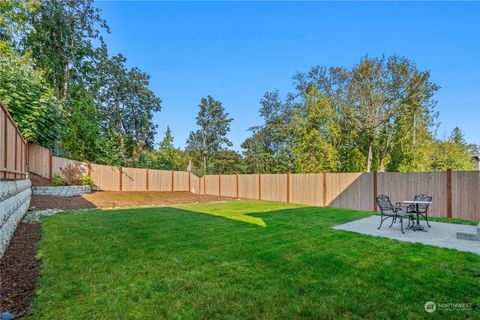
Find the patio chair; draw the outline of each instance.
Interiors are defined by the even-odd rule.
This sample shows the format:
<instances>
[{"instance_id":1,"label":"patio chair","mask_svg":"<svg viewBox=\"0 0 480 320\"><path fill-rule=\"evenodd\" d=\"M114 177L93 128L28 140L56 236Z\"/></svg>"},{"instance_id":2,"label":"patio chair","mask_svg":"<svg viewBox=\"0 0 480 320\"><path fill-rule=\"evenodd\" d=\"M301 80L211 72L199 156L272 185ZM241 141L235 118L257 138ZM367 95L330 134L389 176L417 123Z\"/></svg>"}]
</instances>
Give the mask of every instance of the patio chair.
<instances>
[{"instance_id":1,"label":"patio chair","mask_svg":"<svg viewBox=\"0 0 480 320\"><path fill-rule=\"evenodd\" d=\"M392 222L390 225L391 228L398 218L400 221L402 234L404 234L403 225L403 218L408 217L410 223L414 216L412 212L406 211L402 208L398 206L394 206L391 202L389 197L385 195L380 195L376 197L376 200L381 212L381 221L380 226L377 228L380 229L384 221L388 219L388 218L392 218Z\"/></svg>"},{"instance_id":2,"label":"patio chair","mask_svg":"<svg viewBox=\"0 0 480 320\"><path fill-rule=\"evenodd\" d=\"M429 204L420 204L418 205L419 211L419 215L423 217L426 221L428 227L431 227L428 220L428 214ZM417 194L419 195L415 195L414 200L417 201L424 201L431 202L433 198L432 196L425 194ZM413 208L413 212L411 213L416 213L415 210L416 210L414 205ZM406 211L410 212L412 210L410 209Z\"/></svg>"}]
</instances>

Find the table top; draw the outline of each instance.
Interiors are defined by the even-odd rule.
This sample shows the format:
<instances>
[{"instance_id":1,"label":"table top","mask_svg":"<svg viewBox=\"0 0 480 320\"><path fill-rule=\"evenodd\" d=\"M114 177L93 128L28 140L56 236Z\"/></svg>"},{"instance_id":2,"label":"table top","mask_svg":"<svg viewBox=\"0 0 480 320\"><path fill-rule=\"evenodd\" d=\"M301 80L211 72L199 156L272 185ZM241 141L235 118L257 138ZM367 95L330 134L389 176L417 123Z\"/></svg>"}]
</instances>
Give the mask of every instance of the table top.
<instances>
[{"instance_id":1,"label":"table top","mask_svg":"<svg viewBox=\"0 0 480 320\"><path fill-rule=\"evenodd\" d=\"M430 204L433 202L426 201L422 201L408 200L404 200L406 201L402 201L402 203L411 204Z\"/></svg>"}]
</instances>

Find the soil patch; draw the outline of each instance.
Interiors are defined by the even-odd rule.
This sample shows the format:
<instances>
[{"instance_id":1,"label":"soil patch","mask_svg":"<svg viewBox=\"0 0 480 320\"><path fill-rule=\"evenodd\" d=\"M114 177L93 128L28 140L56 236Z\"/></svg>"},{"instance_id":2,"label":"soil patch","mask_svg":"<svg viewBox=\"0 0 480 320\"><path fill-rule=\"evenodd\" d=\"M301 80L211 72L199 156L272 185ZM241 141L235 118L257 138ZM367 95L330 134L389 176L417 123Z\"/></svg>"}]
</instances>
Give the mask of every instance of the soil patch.
<instances>
[{"instance_id":1,"label":"soil patch","mask_svg":"<svg viewBox=\"0 0 480 320\"><path fill-rule=\"evenodd\" d=\"M100 191L89 194L85 194L81 196L97 207L101 208L120 207L142 206L155 205L186 204L190 203L232 200L233 198L208 195L199 195L188 192L121 192Z\"/></svg>"},{"instance_id":2,"label":"soil patch","mask_svg":"<svg viewBox=\"0 0 480 320\"><path fill-rule=\"evenodd\" d=\"M33 187L48 186L52 185L51 184L51 181L38 175L29 172L29 179L31 180L32 184Z\"/></svg>"},{"instance_id":3,"label":"soil patch","mask_svg":"<svg viewBox=\"0 0 480 320\"><path fill-rule=\"evenodd\" d=\"M31 302L35 295L35 291L40 267L40 261L36 259L37 245L40 238L40 224L29 224L21 223L18 226L5 253L0 262L0 277L1 281L0 298L0 310L9 312L15 315L15 318L21 318L27 315Z\"/></svg>"},{"instance_id":4,"label":"soil patch","mask_svg":"<svg viewBox=\"0 0 480 320\"><path fill-rule=\"evenodd\" d=\"M32 196L30 206L38 210L41 209L51 209L72 210L92 208L96 207L95 205L86 199L81 196L71 196L67 197L61 196L34 195L33 195Z\"/></svg>"}]
</instances>

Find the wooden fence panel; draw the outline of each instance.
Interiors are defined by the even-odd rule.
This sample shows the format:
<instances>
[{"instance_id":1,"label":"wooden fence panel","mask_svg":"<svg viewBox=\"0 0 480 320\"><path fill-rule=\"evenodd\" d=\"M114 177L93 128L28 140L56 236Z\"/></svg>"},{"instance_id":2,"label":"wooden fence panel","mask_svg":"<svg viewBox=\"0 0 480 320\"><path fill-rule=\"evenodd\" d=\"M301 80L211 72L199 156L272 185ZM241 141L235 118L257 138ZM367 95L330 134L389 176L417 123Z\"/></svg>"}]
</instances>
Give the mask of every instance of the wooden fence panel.
<instances>
[{"instance_id":1,"label":"wooden fence panel","mask_svg":"<svg viewBox=\"0 0 480 320\"><path fill-rule=\"evenodd\" d=\"M400 202L409 199L413 199L416 194L424 193L429 194L433 197L432 204L429 210L429 215L436 217L447 217L447 179L446 172L387 172L383 173L378 173L378 195L383 194L390 196L393 202Z\"/></svg>"},{"instance_id":2,"label":"wooden fence panel","mask_svg":"<svg viewBox=\"0 0 480 320\"><path fill-rule=\"evenodd\" d=\"M452 174L452 217L455 218L475 220L480 220L480 171L454 171ZM446 202L446 193L441 201Z\"/></svg>"},{"instance_id":3,"label":"wooden fence panel","mask_svg":"<svg viewBox=\"0 0 480 320\"><path fill-rule=\"evenodd\" d=\"M243 175L239 175L239 196L240 198L251 199L258 199L259 197L259 179L257 174L241 174Z\"/></svg>"},{"instance_id":4,"label":"wooden fence panel","mask_svg":"<svg viewBox=\"0 0 480 320\"><path fill-rule=\"evenodd\" d=\"M122 191L146 191L146 169L140 168L130 168L122 167Z\"/></svg>"},{"instance_id":5,"label":"wooden fence panel","mask_svg":"<svg viewBox=\"0 0 480 320\"><path fill-rule=\"evenodd\" d=\"M261 199L263 200L272 201L287 202L287 174L261 174Z\"/></svg>"},{"instance_id":6,"label":"wooden fence panel","mask_svg":"<svg viewBox=\"0 0 480 320\"><path fill-rule=\"evenodd\" d=\"M189 191L189 172L175 171L174 174L174 191Z\"/></svg>"},{"instance_id":7,"label":"wooden fence panel","mask_svg":"<svg viewBox=\"0 0 480 320\"><path fill-rule=\"evenodd\" d=\"M0 103L0 179L25 179L27 172L27 165L28 161L27 157L28 151L28 145L26 140L22 136L15 123L9 114L6 106Z\"/></svg>"},{"instance_id":8,"label":"wooden fence panel","mask_svg":"<svg viewBox=\"0 0 480 320\"><path fill-rule=\"evenodd\" d=\"M119 167L94 164L91 164L91 173L92 179L95 185L97 190L110 191L120 191L120 173Z\"/></svg>"},{"instance_id":9,"label":"wooden fence panel","mask_svg":"<svg viewBox=\"0 0 480 320\"><path fill-rule=\"evenodd\" d=\"M237 176L235 175L221 175L220 178L221 192L221 196L232 197L237 197Z\"/></svg>"},{"instance_id":10,"label":"wooden fence panel","mask_svg":"<svg viewBox=\"0 0 480 320\"><path fill-rule=\"evenodd\" d=\"M200 194L201 192L201 178L200 178L192 173L191 172L190 181L190 191L195 194Z\"/></svg>"},{"instance_id":11,"label":"wooden fence panel","mask_svg":"<svg viewBox=\"0 0 480 320\"><path fill-rule=\"evenodd\" d=\"M219 175L205 175L204 182L205 194L210 195L219 195Z\"/></svg>"},{"instance_id":12,"label":"wooden fence panel","mask_svg":"<svg viewBox=\"0 0 480 320\"><path fill-rule=\"evenodd\" d=\"M199 194L205 194L205 176L202 176L200 179L200 187Z\"/></svg>"},{"instance_id":13,"label":"wooden fence panel","mask_svg":"<svg viewBox=\"0 0 480 320\"><path fill-rule=\"evenodd\" d=\"M171 191L172 189L172 172L168 170L158 170L150 169L148 170L149 180L149 191Z\"/></svg>"},{"instance_id":14,"label":"wooden fence panel","mask_svg":"<svg viewBox=\"0 0 480 320\"><path fill-rule=\"evenodd\" d=\"M295 203L312 205L317 206L323 206L323 192L324 182L322 173L315 173L313 174L291 174L290 181L290 202Z\"/></svg>"},{"instance_id":15,"label":"wooden fence panel","mask_svg":"<svg viewBox=\"0 0 480 320\"><path fill-rule=\"evenodd\" d=\"M45 178L50 179L50 171L51 173L50 161L51 151L48 149L35 144L29 144L28 146L29 150L28 154L29 162L29 171Z\"/></svg>"},{"instance_id":16,"label":"wooden fence panel","mask_svg":"<svg viewBox=\"0 0 480 320\"><path fill-rule=\"evenodd\" d=\"M326 204L330 207L351 209L360 210L373 211L373 173L326 173L326 190L325 194L326 198Z\"/></svg>"},{"instance_id":17,"label":"wooden fence panel","mask_svg":"<svg viewBox=\"0 0 480 320\"><path fill-rule=\"evenodd\" d=\"M84 176L88 174L88 164L83 162L69 159L60 157L53 156L52 159L52 174L61 174L61 170L69 165L79 165L83 168L84 172Z\"/></svg>"}]
</instances>

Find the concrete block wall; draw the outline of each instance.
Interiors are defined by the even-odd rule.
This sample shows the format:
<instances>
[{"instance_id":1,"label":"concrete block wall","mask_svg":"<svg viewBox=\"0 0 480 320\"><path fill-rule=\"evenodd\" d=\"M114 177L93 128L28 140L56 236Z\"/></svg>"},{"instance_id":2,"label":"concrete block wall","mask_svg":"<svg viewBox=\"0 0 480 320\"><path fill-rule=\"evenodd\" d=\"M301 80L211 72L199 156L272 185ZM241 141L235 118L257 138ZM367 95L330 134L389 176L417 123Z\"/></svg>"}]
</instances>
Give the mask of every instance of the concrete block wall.
<instances>
[{"instance_id":1,"label":"concrete block wall","mask_svg":"<svg viewBox=\"0 0 480 320\"><path fill-rule=\"evenodd\" d=\"M42 187L33 187L32 190L33 194L38 195L42 195L63 196L71 196L84 194L89 193L92 191L90 186L46 186Z\"/></svg>"},{"instance_id":2,"label":"concrete block wall","mask_svg":"<svg viewBox=\"0 0 480 320\"><path fill-rule=\"evenodd\" d=\"M31 198L31 180L16 180L14 181L0 181L0 257L2 257L19 222L27 211L28 210Z\"/></svg>"}]
</instances>

